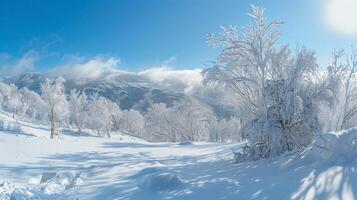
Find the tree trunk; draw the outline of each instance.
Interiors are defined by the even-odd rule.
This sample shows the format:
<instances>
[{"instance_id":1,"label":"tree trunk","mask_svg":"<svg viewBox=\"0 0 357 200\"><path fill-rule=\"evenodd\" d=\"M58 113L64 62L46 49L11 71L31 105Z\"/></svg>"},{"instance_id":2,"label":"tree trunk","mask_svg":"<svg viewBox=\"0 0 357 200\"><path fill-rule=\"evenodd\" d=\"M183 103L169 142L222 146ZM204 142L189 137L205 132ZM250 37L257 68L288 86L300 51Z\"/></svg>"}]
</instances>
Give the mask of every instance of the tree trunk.
<instances>
[{"instance_id":1,"label":"tree trunk","mask_svg":"<svg viewBox=\"0 0 357 200\"><path fill-rule=\"evenodd\" d=\"M51 109L51 117L50 115L51 121L51 131L50 138L53 139L55 134L55 114L53 106Z\"/></svg>"},{"instance_id":2,"label":"tree trunk","mask_svg":"<svg viewBox=\"0 0 357 200\"><path fill-rule=\"evenodd\" d=\"M111 137L110 132L107 128L106 132L107 130L107 135L109 139Z\"/></svg>"},{"instance_id":3,"label":"tree trunk","mask_svg":"<svg viewBox=\"0 0 357 200\"><path fill-rule=\"evenodd\" d=\"M76 119L76 125L79 133L83 132L81 131L81 127L77 121Z\"/></svg>"},{"instance_id":4,"label":"tree trunk","mask_svg":"<svg viewBox=\"0 0 357 200\"><path fill-rule=\"evenodd\" d=\"M17 110L18 109L14 108L12 117L14 120L16 113L17 115Z\"/></svg>"},{"instance_id":5,"label":"tree trunk","mask_svg":"<svg viewBox=\"0 0 357 200\"><path fill-rule=\"evenodd\" d=\"M342 130L346 128L346 125L344 124L348 123L345 121L347 121L346 116L347 110L349 106L348 103L349 105L349 87L350 83L349 82L349 78L346 84L345 93L345 99L343 107L342 119L340 126L340 130Z\"/></svg>"},{"instance_id":6,"label":"tree trunk","mask_svg":"<svg viewBox=\"0 0 357 200\"><path fill-rule=\"evenodd\" d=\"M263 114L266 120L268 118L267 107L266 91L265 93L266 87L265 89L266 85L265 80L266 76L265 67L264 67L262 68L261 69L262 73L261 82L261 96L262 94L261 99L262 97L260 104L261 102L261 106L263 110Z\"/></svg>"}]
</instances>

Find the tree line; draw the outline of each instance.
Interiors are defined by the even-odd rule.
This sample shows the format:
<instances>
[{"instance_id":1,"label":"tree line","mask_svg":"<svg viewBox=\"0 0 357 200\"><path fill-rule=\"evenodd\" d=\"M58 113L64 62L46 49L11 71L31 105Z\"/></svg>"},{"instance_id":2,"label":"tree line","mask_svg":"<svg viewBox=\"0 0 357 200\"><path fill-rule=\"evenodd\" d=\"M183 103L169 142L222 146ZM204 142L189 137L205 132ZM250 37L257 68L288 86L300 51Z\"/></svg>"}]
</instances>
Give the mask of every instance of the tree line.
<instances>
[{"instance_id":1,"label":"tree line","mask_svg":"<svg viewBox=\"0 0 357 200\"><path fill-rule=\"evenodd\" d=\"M87 95L85 92L74 89L67 91L64 84L66 80L61 77L54 79L48 79L41 84L41 90L39 94L26 88L19 89L16 85L0 82L0 95L1 109L12 114L13 119L19 117L37 122L45 123L49 125L50 129L50 138L55 138L58 133L59 127L76 129L78 133L84 132L100 136L111 137L112 133L119 132L144 139L149 141L158 142L204 141L227 142L238 141L242 139L239 133L240 124L238 118L222 119L217 117L210 106L191 98L178 102L174 106L170 107L162 103L152 105L147 111L140 112L132 109L128 110L123 110L114 102L104 97L97 94Z\"/></svg>"}]
</instances>

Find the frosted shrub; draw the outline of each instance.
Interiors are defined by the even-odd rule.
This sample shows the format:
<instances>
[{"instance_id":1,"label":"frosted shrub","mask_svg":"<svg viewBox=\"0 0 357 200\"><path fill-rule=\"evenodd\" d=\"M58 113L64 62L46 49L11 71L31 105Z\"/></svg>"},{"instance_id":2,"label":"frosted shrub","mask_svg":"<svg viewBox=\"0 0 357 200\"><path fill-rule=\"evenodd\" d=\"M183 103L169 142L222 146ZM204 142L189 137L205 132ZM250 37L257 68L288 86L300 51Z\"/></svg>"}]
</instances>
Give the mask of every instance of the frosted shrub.
<instances>
[{"instance_id":1,"label":"frosted shrub","mask_svg":"<svg viewBox=\"0 0 357 200\"><path fill-rule=\"evenodd\" d=\"M0 120L0 131L4 131L5 127L4 121L1 119Z\"/></svg>"},{"instance_id":2,"label":"frosted shrub","mask_svg":"<svg viewBox=\"0 0 357 200\"><path fill-rule=\"evenodd\" d=\"M23 132L22 128L20 124L16 122L12 122L8 123L5 130L11 132L17 133L21 133Z\"/></svg>"},{"instance_id":3,"label":"frosted shrub","mask_svg":"<svg viewBox=\"0 0 357 200\"><path fill-rule=\"evenodd\" d=\"M1 118L0 121L0 131L4 131L16 133L23 133L23 131L21 125L17 122L9 122L6 124Z\"/></svg>"},{"instance_id":4,"label":"frosted shrub","mask_svg":"<svg viewBox=\"0 0 357 200\"><path fill-rule=\"evenodd\" d=\"M282 23L278 21L269 22L264 15L265 9L254 6L250 15L254 21L243 29L240 33L234 26L222 27L221 36L217 37L210 35L207 41L215 47L219 46L223 48L217 60L212 67L203 71L204 80L205 84L213 84L226 86L228 91L234 95L239 116L243 116L241 132L248 141L247 151L242 153L245 161L268 157L303 148L310 144L315 133L320 131L321 126L317 116L319 112L319 105L324 103L327 89L317 83L319 71L314 52L302 47L293 51L287 46L278 46L278 42Z\"/></svg>"}]
</instances>

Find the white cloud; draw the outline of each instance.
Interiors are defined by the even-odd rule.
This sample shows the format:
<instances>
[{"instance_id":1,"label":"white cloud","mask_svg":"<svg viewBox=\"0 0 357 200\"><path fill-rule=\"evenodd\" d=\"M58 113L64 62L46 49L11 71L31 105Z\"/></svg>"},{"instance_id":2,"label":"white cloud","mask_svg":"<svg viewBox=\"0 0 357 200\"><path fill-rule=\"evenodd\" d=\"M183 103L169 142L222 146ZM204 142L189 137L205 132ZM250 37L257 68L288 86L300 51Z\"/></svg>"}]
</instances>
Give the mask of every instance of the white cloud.
<instances>
[{"instance_id":1,"label":"white cloud","mask_svg":"<svg viewBox=\"0 0 357 200\"><path fill-rule=\"evenodd\" d=\"M35 65L39 60L39 56L37 52L33 50L32 50L23 54L20 58L16 60L12 59L11 60L12 56L6 53L2 53L0 57L1 57L0 70L1 74L7 76L14 76L19 75L26 72L34 71L35 69Z\"/></svg>"},{"instance_id":2,"label":"white cloud","mask_svg":"<svg viewBox=\"0 0 357 200\"><path fill-rule=\"evenodd\" d=\"M177 58L173 57L163 62L163 67L158 67L136 72L123 71L119 69L119 64L120 62L118 58L112 57L97 56L88 60L86 58L70 55L64 57L64 64L56 67L50 71L50 75L55 76L62 76L68 80L74 81L78 84L83 84L89 81L112 77L118 74L125 74L136 75L143 78L148 81L171 89L177 89L189 93L202 86L202 82L201 69L182 69L184 70L173 69L167 66L168 65L174 63Z\"/></svg>"},{"instance_id":3,"label":"white cloud","mask_svg":"<svg viewBox=\"0 0 357 200\"><path fill-rule=\"evenodd\" d=\"M97 56L93 58L88 60L76 56L66 57L66 64L55 67L50 73L50 74L58 76L62 76L68 79L74 80L78 82L78 83L96 79L103 78L114 73L119 72L118 68L117 68L120 61L119 59L113 57L109 57Z\"/></svg>"},{"instance_id":4,"label":"white cloud","mask_svg":"<svg viewBox=\"0 0 357 200\"><path fill-rule=\"evenodd\" d=\"M114 57L110 57L98 55L92 58L87 58L74 55L65 55L62 60L62 64L51 69L47 74L51 77L56 77L61 76L68 80L74 81L78 84L83 84L89 81L112 77L118 74L125 74L136 75L148 81L171 89L175 89L189 93L193 93L197 89L202 88L202 82L201 69L183 69L181 70L168 67L173 65L176 60L176 57L172 57L162 62L161 66L137 72L123 71L119 69L120 59ZM18 59L14 59L13 56L6 53L0 53L0 71L1 75L10 76L15 76L23 73L30 72L35 70L35 65L40 59L38 52L32 50L25 53Z\"/></svg>"},{"instance_id":5,"label":"white cloud","mask_svg":"<svg viewBox=\"0 0 357 200\"><path fill-rule=\"evenodd\" d=\"M203 70L199 69L193 69L177 70L171 69L167 67L161 67L159 68L154 68L138 72L138 74L149 79L150 81L169 87L183 87L186 93L187 92L191 92L196 88L201 86L202 78L201 71Z\"/></svg>"}]
</instances>

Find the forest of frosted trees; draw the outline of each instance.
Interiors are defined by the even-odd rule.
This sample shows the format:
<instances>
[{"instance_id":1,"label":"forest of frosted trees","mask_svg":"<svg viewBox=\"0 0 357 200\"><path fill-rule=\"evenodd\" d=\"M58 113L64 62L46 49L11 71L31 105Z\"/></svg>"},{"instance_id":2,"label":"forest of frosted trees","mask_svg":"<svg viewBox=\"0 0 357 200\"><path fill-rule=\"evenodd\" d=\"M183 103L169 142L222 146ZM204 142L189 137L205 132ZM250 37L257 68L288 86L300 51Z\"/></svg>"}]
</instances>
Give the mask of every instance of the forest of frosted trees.
<instances>
[{"instance_id":1,"label":"forest of frosted trees","mask_svg":"<svg viewBox=\"0 0 357 200\"><path fill-rule=\"evenodd\" d=\"M1 110L11 113L12 117L16 119L27 119L32 121L49 125L50 129L50 137L53 138L60 133L58 128L71 128L77 130L78 134L87 133L98 136L111 137L111 133L120 132L154 142L208 141L221 142L229 142L242 140L239 136L239 119L234 117L227 119L217 117L210 106L198 101L193 98L178 102L173 106L169 107L165 104L161 103L152 105L146 112L140 112L136 110L121 110L117 104L106 98L97 94L86 95L85 92L74 89L67 91L64 85L65 81L62 77L52 80L47 80L41 84L41 90L40 94L25 88L18 89L16 85L0 82L0 96ZM0 127L3 129L8 127Z\"/></svg>"},{"instance_id":2,"label":"forest of frosted trees","mask_svg":"<svg viewBox=\"0 0 357 200\"><path fill-rule=\"evenodd\" d=\"M265 17L263 8L253 6L250 16L252 21L241 29L234 26L221 27L222 31L218 36L210 34L207 43L222 50L210 67L202 71L203 80L206 87L224 87L226 105L233 106L234 114L230 117L222 117L217 115L210 106L192 97L178 102L171 107L162 103L154 104L145 111L129 110L122 110L117 104L106 98L97 94L90 94L74 89L67 91L64 85L65 80L61 77L43 82L39 93L11 84L0 82L0 109L11 114L14 119L25 119L49 125L50 129L50 138L56 138L59 133L59 128L69 128L78 130L78 134L83 132L110 138L112 133L120 132L154 142L208 141L215 142L247 142L247 147L242 159L259 159L281 154L290 151L298 151L310 145L315 135L320 132L346 129L357 125L357 93L356 82L357 52L351 47L351 51L337 50L332 53L330 66L320 66L313 51L303 46L292 48L287 45L280 44L282 21L269 21ZM0 126L0 129L10 128Z\"/></svg>"}]
</instances>

